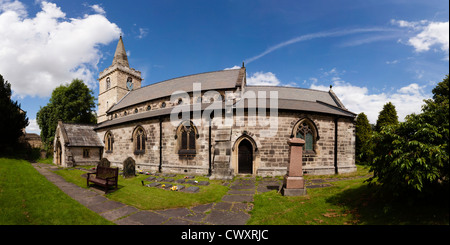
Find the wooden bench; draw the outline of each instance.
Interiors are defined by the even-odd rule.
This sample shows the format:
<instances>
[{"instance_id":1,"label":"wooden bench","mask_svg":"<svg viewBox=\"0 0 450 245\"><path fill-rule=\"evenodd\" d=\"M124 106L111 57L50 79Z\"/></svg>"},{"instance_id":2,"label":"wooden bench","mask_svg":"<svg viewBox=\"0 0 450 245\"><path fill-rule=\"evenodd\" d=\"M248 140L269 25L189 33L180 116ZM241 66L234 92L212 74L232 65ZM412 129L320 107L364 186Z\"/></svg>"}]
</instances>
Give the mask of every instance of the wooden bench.
<instances>
[{"instance_id":1,"label":"wooden bench","mask_svg":"<svg viewBox=\"0 0 450 245\"><path fill-rule=\"evenodd\" d=\"M89 188L91 182L105 188L105 194L106 194L110 186L114 186L116 190L117 189L118 177L118 168L114 168L98 166L95 173L88 173L87 176L87 185ZM96 176L91 176L91 175L95 175Z\"/></svg>"}]
</instances>

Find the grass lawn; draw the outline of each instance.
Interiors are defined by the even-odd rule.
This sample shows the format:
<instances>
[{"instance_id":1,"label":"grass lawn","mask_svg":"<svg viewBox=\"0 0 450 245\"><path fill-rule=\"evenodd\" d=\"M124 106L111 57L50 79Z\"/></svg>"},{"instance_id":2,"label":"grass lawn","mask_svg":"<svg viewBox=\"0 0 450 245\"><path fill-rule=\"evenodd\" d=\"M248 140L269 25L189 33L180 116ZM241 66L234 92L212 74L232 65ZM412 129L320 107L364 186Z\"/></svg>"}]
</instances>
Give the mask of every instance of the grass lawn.
<instances>
[{"instance_id":1,"label":"grass lawn","mask_svg":"<svg viewBox=\"0 0 450 245\"><path fill-rule=\"evenodd\" d=\"M275 191L254 195L254 207L251 213L251 217L247 224L256 225L347 225L351 224L366 225L449 225L449 200L448 193L444 193L438 197L411 203L406 200L386 200L374 194L378 187L376 186L370 187L363 181L367 178L357 178L359 179L343 180L330 183L334 186L322 188L307 189L307 195L300 197L285 197ZM358 173L339 176L320 176L325 179L336 177L340 179L354 175L366 175L368 170L358 165ZM307 176L306 179L317 178L317 176Z\"/></svg>"},{"instance_id":2,"label":"grass lawn","mask_svg":"<svg viewBox=\"0 0 450 245\"><path fill-rule=\"evenodd\" d=\"M211 185L205 186L200 186L200 191L197 193L188 193L177 191L171 191L153 187L146 187L142 186L141 181L149 177L148 175L138 175L132 178L124 178L119 175L118 190L110 192L106 195L107 198L129 205L135 206L137 208L147 210L153 210L174 208L181 207L187 207L219 201L228 191L228 187L223 185L224 182L219 180L210 180L206 177L196 176L194 180L201 181L209 181ZM79 186L86 188L86 179L80 176L86 172L75 169L62 169L54 172L70 182L77 184ZM183 178L184 175L178 175L172 179L176 179ZM192 185L186 184L182 184L187 188Z\"/></svg>"},{"instance_id":3,"label":"grass lawn","mask_svg":"<svg viewBox=\"0 0 450 245\"><path fill-rule=\"evenodd\" d=\"M104 225L113 224L99 215L85 207L68 196L44 177L36 171L30 163L24 160L0 158L0 225Z\"/></svg>"}]
</instances>

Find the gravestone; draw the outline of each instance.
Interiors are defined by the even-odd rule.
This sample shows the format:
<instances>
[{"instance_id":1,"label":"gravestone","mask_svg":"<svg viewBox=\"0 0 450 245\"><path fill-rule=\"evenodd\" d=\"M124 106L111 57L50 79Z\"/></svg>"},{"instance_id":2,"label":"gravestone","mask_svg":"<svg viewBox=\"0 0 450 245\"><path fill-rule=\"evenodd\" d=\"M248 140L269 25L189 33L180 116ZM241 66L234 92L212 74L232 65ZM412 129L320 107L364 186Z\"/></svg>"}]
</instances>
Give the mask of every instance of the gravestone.
<instances>
[{"instance_id":1,"label":"gravestone","mask_svg":"<svg viewBox=\"0 0 450 245\"><path fill-rule=\"evenodd\" d=\"M149 177L144 180L147 181L152 181L156 179L156 177L152 176Z\"/></svg>"},{"instance_id":2,"label":"gravestone","mask_svg":"<svg viewBox=\"0 0 450 245\"><path fill-rule=\"evenodd\" d=\"M203 186L208 186L210 183L207 181L201 181L197 184Z\"/></svg>"},{"instance_id":3,"label":"gravestone","mask_svg":"<svg viewBox=\"0 0 450 245\"><path fill-rule=\"evenodd\" d=\"M131 177L135 177L136 173L135 168L135 160L133 158L129 157L123 162L123 176L126 178Z\"/></svg>"},{"instance_id":4,"label":"gravestone","mask_svg":"<svg viewBox=\"0 0 450 245\"><path fill-rule=\"evenodd\" d=\"M193 186L189 187L183 190L186 192L191 193L195 193L199 191L199 187L198 187Z\"/></svg>"},{"instance_id":5,"label":"gravestone","mask_svg":"<svg viewBox=\"0 0 450 245\"><path fill-rule=\"evenodd\" d=\"M101 166L99 167L110 167L110 161L108 159L104 158L102 158L97 166L97 167Z\"/></svg>"},{"instance_id":6,"label":"gravestone","mask_svg":"<svg viewBox=\"0 0 450 245\"><path fill-rule=\"evenodd\" d=\"M156 182L152 182L152 183L145 185L148 187L157 187L161 185L161 183Z\"/></svg>"},{"instance_id":7,"label":"gravestone","mask_svg":"<svg viewBox=\"0 0 450 245\"><path fill-rule=\"evenodd\" d=\"M302 161L302 149L305 142L303 139L297 138L292 138L287 141L290 148L290 155L289 160L288 171L284 178L282 192L283 196L297 196L306 195L306 190L305 183L303 178Z\"/></svg>"}]
</instances>

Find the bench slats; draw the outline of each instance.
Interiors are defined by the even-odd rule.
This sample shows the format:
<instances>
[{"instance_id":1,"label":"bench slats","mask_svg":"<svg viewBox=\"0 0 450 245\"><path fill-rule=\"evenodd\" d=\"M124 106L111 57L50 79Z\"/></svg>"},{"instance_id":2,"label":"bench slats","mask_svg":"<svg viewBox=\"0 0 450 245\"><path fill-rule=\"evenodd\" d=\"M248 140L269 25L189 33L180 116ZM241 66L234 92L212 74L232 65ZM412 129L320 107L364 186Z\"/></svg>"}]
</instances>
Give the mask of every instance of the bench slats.
<instances>
[{"instance_id":1,"label":"bench slats","mask_svg":"<svg viewBox=\"0 0 450 245\"><path fill-rule=\"evenodd\" d=\"M114 185L116 190L117 189L118 177L118 168L113 168L98 166L95 173L88 173L87 176L87 185L89 188L89 183L91 182L100 186L105 187L105 195L107 192L109 187ZM94 176L90 175L95 175L95 178Z\"/></svg>"}]
</instances>

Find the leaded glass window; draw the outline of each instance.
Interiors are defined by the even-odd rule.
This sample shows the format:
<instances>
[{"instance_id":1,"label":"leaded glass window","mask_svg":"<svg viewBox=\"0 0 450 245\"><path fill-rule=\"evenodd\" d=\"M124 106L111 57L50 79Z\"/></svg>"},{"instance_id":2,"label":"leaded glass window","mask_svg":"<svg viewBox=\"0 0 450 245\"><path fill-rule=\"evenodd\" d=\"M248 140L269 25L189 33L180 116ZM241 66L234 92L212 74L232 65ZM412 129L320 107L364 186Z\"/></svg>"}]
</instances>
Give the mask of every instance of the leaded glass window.
<instances>
[{"instance_id":1,"label":"leaded glass window","mask_svg":"<svg viewBox=\"0 0 450 245\"><path fill-rule=\"evenodd\" d=\"M141 154L145 153L145 140L146 138L144 129L140 127L136 130L135 131L133 139L135 148L135 154Z\"/></svg>"},{"instance_id":2,"label":"leaded glass window","mask_svg":"<svg viewBox=\"0 0 450 245\"><path fill-rule=\"evenodd\" d=\"M309 124L305 122L301 122L297 129L296 134L295 134L297 138L301 138L301 139L305 140L305 145L303 146L303 150L306 152L310 152L314 151L314 137L313 132Z\"/></svg>"},{"instance_id":3,"label":"leaded glass window","mask_svg":"<svg viewBox=\"0 0 450 245\"><path fill-rule=\"evenodd\" d=\"M180 138L180 141L179 154L195 154L196 152L196 128L189 122L185 122L180 125L179 133L178 134Z\"/></svg>"}]
</instances>

